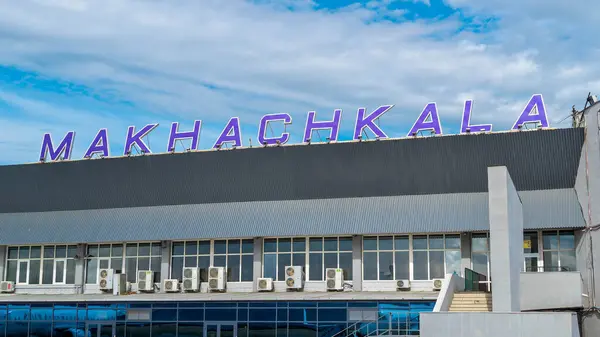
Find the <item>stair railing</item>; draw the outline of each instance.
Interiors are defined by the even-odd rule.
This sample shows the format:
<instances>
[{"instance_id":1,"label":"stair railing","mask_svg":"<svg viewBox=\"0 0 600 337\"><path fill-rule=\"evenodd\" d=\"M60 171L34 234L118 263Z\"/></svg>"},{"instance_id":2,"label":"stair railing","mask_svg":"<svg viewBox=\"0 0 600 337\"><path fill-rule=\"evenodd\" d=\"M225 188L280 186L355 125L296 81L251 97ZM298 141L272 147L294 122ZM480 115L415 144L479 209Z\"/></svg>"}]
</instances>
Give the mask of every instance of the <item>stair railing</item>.
<instances>
[{"instance_id":1,"label":"stair railing","mask_svg":"<svg viewBox=\"0 0 600 337\"><path fill-rule=\"evenodd\" d=\"M465 268L465 291L478 291L489 292L489 288L488 284L490 283L485 275L478 273L468 268Z\"/></svg>"},{"instance_id":2,"label":"stair railing","mask_svg":"<svg viewBox=\"0 0 600 337\"><path fill-rule=\"evenodd\" d=\"M368 336L371 332L369 332L369 326L374 323L377 325L379 324L379 320L385 317L391 315L388 313L381 315L374 320L370 320L360 321L353 324L349 326L345 329L337 333L330 337L340 337L357 336L356 332L361 329L355 329L349 334L348 332L352 329L362 324L366 324L367 326L367 334L362 337L364 337ZM377 328L374 330L377 331Z\"/></svg>"}]
</instances>

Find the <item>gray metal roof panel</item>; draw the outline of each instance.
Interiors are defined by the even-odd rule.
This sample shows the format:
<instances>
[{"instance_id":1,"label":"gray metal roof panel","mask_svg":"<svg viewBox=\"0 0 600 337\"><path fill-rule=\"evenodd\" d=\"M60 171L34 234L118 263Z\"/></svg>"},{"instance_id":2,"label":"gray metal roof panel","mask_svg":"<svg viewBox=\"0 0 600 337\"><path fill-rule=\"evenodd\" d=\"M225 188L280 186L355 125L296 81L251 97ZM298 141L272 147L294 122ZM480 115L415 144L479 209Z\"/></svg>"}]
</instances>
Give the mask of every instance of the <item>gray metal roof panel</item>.
<instances>
[{"instance_id":1,"label":"gray metal roof panel","mask_svg":"<svg viewBox=\"0 0 600 337\"><path fill-rule=\"evenodd\" d=\"M462 193L458 194L446 194L356 198L245 202L124 208L111 209L0 214L0 244L57 243L134 241L281 236L302 236L403 233L436 233L489 230L487 193ZM519 192L523 203L524 228L560 228L583 227L584 223L582 212L573 189L552 190Z\"/></svg>"},{"instance_id":2,"label":"gray metal roof panel","mask_svg":"<svg viewBox=\"0 0 600 337\"><path fill-rule=\"evenodd\" d=\"M487 168L491 166L507 166L517 190L535 190L573 188L584 137L583 129L557 129L503 133L443 136L422 138L303 146L291 146L153 155L28 165L0 166L0 213L6 213L115 208L214 203L284 200L296 200L486 192L487 188Z\"/></svg>"}]
</instances>

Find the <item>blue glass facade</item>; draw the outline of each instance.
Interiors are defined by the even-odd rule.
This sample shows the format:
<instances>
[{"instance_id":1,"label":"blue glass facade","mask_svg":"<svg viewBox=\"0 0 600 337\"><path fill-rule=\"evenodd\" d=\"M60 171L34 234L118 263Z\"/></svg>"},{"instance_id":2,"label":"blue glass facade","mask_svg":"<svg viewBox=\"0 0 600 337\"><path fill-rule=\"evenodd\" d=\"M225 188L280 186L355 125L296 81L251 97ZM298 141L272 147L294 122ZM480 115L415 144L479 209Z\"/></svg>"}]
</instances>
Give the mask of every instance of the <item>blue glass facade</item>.
<instances>
[{"instance_id":1,"label":"blue glass facade","mask_svg":"<svg viewBox=\"0 0 600 337\"><path fill-rule=\"evenodd\" d=\"M348 328L359 331L358 335L366 335L375 329L385 330L392 329L392 335L419 335L419 313L433 310L435 301L367 302L347 301L305 302L174 302L168 302L38 303L0 303L0 336L19 337L33 336L40 337L124 337L219 337L251 337L255 336L286 337L329 337Z\"/></svg>"}]
</instances>

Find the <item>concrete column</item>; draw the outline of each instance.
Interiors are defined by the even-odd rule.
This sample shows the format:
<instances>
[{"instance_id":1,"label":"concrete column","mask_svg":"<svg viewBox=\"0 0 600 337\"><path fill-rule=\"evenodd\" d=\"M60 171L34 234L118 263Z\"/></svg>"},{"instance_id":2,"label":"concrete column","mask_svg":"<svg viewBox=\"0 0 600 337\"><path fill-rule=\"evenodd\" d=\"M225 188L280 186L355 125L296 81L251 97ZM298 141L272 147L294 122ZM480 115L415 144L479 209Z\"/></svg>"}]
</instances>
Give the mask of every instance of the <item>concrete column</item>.
<instances>
[{"instance_id":1,"label":"concrete column","mask_svg":"<svg viewBox=\"0 0 600 337\"><path fill-rule=\"evenodd\" d=\"M258 291L257 285L258 285L257 279L262 277L262 273L263 265L262 267L263 248L263 244L264 238L255 238L254 241L253 269L253 291L256 292Z\"/></svg>"},{"instance_id":2,"label":"concrete column","mask_svg":"<svg viewBox=\"0 0 600 337\"><path fill-rule=\"evenodd\" d=\"M490 255L494 258L491 267L493 312L520 312L520 275L523 258L523 250L522 246L523 236L523 218L522 203L506 167L488 167L489 214L490 228Z\"/></svg>"},{"instance_id":3,"label":"concrete column","mask_svg":"<svg viewBox=\"0 0 600 337\"><path fill-rule=\"evenodd\" d=\"M5 280L5 275L6 261L7 255L6 257L7 246L5 245L0 245L0 277L2 281Z\"/></svg>"},{"instance_id":4,"label":"concrete column","mask_svg":"<svg viewBox=\"0 0 600 337\"><path fill-rule=\"evenodd\" d=\"M161 241L161 269L160 286L161 292L165 292L162 286L164 284L164 280L169 279L170 277L171 254L172 248L172 241Z\"/></svg>"},{"instance_id":5,"label":"concrete column","mask_svg":"<svg viewBox=\"0 0 600 337\"><path fill-rule=\"evenodd\" d=\"M460 274L463 278L465 276L464 273L465 269L467 268L471 269L471 250L472 252L471 243L471 233L467 232L461 234L461 269Z\"/></svg>"},{"instance_id":6,"label":"concrete column","mask_svg":"<svg viewBox=\"0 0 600 337\"><path fill-rule=\"evenodd\" d=\"M352 241L352 253L353 263L352 261L353 289L355 291L362 291L362 281L363 277L362 262L362 235L354 235Z\"/></svg>"},{"instance_id":7,"label":"concrete column","mask_svg":"<svg viewBox=\"0 0 600 337\"><path fill-rule=\"evenodd\" d=\"M83 294L83 288L85 284L85 276L86 260L85 256L87 251L87 245L83 243L77 244L77 252L76 254L78 258L75 261L75 286L77 294Z\"/></svg>"}]
</instances>

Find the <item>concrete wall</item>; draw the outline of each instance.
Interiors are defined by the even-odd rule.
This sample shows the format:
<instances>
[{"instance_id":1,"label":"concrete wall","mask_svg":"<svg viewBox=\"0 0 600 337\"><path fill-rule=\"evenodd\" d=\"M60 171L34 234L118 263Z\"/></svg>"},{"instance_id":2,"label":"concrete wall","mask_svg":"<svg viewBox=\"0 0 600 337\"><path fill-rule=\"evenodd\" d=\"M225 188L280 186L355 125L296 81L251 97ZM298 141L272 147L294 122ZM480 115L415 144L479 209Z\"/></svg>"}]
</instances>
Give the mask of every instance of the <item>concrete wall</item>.
<instances>
[{"instance_id":1,"label":"concrete wall","mask_svg":"<svg viewBox=\"0 0 600 337\"><path fill-rule=\"evenodd\" d=\"M581 274L578 272L551 272L537 273L533 272L531 273L521 273L521 310L525 311L530 310L556 309L577 308L583 307L585 298L582 294L582 287Z\"/></svg>"},{"instance_id":2,"label":"concrete wall","mask_svg":"<svg viewBox=\"0 0 600 337\"><path fill-rule=\"evenodd\" d=\"M433 313L420 313L420 320L421 325L420 332L420 337L529 337L579 337L579 332L576 314L564 312L532 313L495 313L489 312L481 313L435 312Z\"/></svg>"},{"instance_id":3,"label":"concrete wall","mask_svg":"<svg viewBox=\"0 0 600 337\"><path fill-rule=\"evenodd\" d=\"M455 274L447 274L445 278L444 283L437 300L434 308L432 312L448 311L453 300L455 292L464 291L465 279Z\"/></svg>"}]
</instances>

